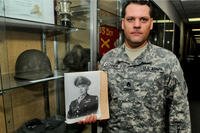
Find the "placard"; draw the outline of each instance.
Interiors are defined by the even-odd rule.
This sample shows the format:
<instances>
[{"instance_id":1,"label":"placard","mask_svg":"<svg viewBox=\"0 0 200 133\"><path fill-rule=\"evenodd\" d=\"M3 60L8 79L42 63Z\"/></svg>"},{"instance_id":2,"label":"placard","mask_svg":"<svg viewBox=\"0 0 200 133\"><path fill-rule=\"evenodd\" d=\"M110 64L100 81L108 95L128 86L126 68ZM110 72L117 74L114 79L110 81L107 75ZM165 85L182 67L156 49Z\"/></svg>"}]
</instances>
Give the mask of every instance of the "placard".
<instances>
[{"instance_id":1,"label":"placard","mask_svg":"<svg viewBox=\"0 0 200 133\"><path fill-rule=\"evenodd\" d=\"M3 0L0 0L0 16L4 16L4 7Z\"/></svg>"},{"instance_id":2,"label":"placard","mask_svg":"<svg viewBox=\"0 0 200 133\"><path fill-rule=\"evenodd\" d=\"M4 0L5 8L5 17L15 18L20 19L34 21L38 22L42 22L52 24L56 23L54 21L54 0Z\"/></svg>"}]
</instances>

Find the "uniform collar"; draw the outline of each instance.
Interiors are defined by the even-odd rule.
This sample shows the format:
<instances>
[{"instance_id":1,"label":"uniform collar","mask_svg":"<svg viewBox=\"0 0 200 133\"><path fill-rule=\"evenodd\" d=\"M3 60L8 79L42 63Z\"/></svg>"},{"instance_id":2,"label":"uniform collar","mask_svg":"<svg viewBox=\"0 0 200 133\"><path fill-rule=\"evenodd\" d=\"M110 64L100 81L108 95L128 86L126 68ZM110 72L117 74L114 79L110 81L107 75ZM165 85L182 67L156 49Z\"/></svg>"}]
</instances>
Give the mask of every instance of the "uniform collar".
<instances>
[{"instance_id":1,"label":"uniform collar","mask_svg":"<svg viewBox=\"0 0 200 133\"><path fill-rule=\"evenodd\" d=\"M114 59L117 59L113 62L116 63L117 63L117 64L121 62L122 62L134 65L146 64L150 64L152 62L149 60L147 60L147 56L149 55L148 53L150 52L152 48L152 44L148 41L147 48L136 58L133 62L129 60L129 58L125 51L125 44L123 43L124 44L120 46L117 52L119 54L115 55L118 56Z\"/></svg>"}]
</instances>

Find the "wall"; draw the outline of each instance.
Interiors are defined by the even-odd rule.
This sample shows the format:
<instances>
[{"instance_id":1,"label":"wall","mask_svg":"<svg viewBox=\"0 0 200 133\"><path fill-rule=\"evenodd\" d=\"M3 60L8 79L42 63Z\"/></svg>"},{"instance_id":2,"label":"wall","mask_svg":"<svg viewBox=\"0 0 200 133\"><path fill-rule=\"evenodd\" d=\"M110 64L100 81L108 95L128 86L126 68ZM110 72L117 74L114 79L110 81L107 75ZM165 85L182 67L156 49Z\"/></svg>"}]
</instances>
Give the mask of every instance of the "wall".
<instances>
[{"instance_id":1,"label":"wall","mask_svg":"<svg viewBox=\"0 0 200 133\"><path fill-rule=\"evenodd\" d=\"M4 115L4 111L3 98L4 97L0 96L0 125L1 129L0 127L0 133L5 133L6 131L5 119Z\"/></svg>"},{"instance_id":2,"label":"wall","mask_svg":"<svg viewBox=\"0 0 200 133\"><path fill-rule=\"evenodd\" d=\"M180 55L180 60L182 60L184 53L184 49L183 49L185 44L183 43L185 42L184 38L185 40L184 35L185 33L184 24L181 18L180 17L180 16L175 9L175 8L171 2L169 1L171 0L153 0L168 16L169 18L175 22L180 29L180 47L179 51Z\"/></svg>"},{"instance_id":3,"label":"wall","mask_svg":"<svg viewBox=\"0 0 200 133\"><path fill-rule=\"evenodd\" d=\"M173 19L175 23L179 26L180 26L181 22L181 20L180 15L179 15L170 1L171 0L152 0L168 15L168 16L172 21Z\"/></svg>"}]
</instances>

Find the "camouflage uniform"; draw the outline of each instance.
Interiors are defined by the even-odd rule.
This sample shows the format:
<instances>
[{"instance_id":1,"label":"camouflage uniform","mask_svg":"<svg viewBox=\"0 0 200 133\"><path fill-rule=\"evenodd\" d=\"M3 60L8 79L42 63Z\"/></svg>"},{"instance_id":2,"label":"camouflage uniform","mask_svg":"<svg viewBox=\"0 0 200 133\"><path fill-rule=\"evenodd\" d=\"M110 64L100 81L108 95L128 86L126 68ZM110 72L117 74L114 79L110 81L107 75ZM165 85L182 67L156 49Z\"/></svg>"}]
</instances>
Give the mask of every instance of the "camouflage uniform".
<instances>
[{"instance_id":1,"label":"camouflage uniform","mask_svg":"<svg viewBox=\"0 0 200 133\"><path fill-rule=\"evenodd\" d=\"M178 60L174 54L169 51L149 43L145 51L140 54L134 61L130 61L128 56L125 51L124 45L114 49L105 54L101 60L100 65L100 69L108 72L109 84L109 94L110 118L107 122L103 130L106 133L165 133L167 128L170 133L191 133L190 116L189 106L187 98L187 86L184 79L182 70ZM169 126L166 126L168 122Z\"/></svg>"}]
</instances>

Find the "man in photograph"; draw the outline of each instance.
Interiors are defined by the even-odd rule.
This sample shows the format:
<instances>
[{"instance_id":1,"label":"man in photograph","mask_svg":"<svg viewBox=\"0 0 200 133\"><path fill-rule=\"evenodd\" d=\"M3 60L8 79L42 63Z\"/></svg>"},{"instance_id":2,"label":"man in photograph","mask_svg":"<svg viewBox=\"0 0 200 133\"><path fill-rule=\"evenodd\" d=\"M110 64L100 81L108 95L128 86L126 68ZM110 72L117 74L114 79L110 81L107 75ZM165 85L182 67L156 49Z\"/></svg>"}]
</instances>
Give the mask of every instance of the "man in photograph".
<instances>
[{"instance_id":1,"label":"man in photograph","mask_svg":"<svg viewBox=\"0 0 200 133\"><path fill-rule=\"evenodd\" d=\"M71 102L68 113L67 117L71 119L72 118L77 118L79 117L97 113L98 107L98 96L96 96L88 94L89 87L91 83L91 81L87 78L83 76L79 76L74 80L74 84L80 91L80 96L78 98Z\"/></svg>"}]
</instances>

